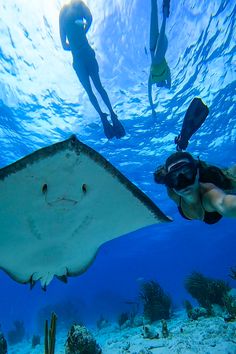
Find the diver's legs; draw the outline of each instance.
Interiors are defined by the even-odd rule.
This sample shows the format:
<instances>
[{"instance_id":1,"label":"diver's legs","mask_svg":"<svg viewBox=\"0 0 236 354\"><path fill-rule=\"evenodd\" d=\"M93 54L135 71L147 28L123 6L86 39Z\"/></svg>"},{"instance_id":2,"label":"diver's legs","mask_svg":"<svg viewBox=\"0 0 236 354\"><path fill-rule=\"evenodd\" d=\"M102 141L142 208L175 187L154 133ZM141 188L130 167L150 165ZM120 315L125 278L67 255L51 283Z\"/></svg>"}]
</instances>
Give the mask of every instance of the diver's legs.
<instances>
[{"instance_id":1,"label":"diver's legs","mask_svg":"<svg viewBox=\"0 0 236 354\"><path fill-rule=\"evenodd\" d=\"M165 5L166 0L164 0L163 3L163 18L161 27L159 35L157 42L156 49L154 54L153 61L154 64L158 64L162 62L164 59L168 46L168 41L165 32L166 24L166 20L168 16L169 11L169 7Z\"/></svg>"},{"instance_id":2,"label":"diver's legs","mask_svg":"<svg viewBox=\"0 0 236 354\"><path fill-rule=\"evenodd\" d=\"M115 136L118 138L125 136L125 130L124 128L118 119L117 116L113 110L110 100L106 91L102 85L98 71L90 73L90 75L93 81L95 87L101 96L104 102L108 108L110 113L111 118L115 132Z\"/></svg>"},{"instance_id":3,"label":"diver's legs","mask_svg":"<svg viewBox=\"0 0 236 354\"><path fill-rule=\"evenodd\" d=\"M97 100L97 99L92 90L91 84L88 76L85 70L81 70L81 66L80 69L76 68L76 65L73 65L73 66L80 81L88 96L91 103L100 116L103 126L104 132L107 138L110 139L114 137L115 133L111 124L108 122L107 117L108 115L102 111Z\"/></svg>"},{"instance_id":4,"label":"diver's legs","mask_svg":"<svg viewBox=\"0 0 236 354\"><path fill-rule=\"evenodd\" d=\"M107 93L102 85L98 72L92 72L94 73L90 73L91 78L93 81L95 87L101 96L103 100L110 112L111 116L115 114L112 107Z\"/></svg>"},{"instance_id":5,"label":"diver's legs","mask_svg":"<svg viewBox=\"0 0 236 354\"><path fill-rule=\"evenodd\" d=\"M150 39L149 43L150 53L153 60L153 58L156 48L157 42L159 34L158 18L157 0L151 0L151 12L150 31Z\"/></svg>"}]
</instances>

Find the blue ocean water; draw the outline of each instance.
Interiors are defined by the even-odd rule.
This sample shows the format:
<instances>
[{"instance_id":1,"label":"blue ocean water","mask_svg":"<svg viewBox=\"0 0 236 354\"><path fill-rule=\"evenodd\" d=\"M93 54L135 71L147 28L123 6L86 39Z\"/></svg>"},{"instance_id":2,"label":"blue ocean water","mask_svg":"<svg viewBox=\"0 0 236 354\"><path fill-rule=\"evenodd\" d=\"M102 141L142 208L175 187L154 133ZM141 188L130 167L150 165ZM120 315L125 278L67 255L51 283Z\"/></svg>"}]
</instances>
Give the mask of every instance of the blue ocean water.
<instances>
[{"instance_id":1,"label":"blue ocean water","mask_svg":"<svg viewBox=\"0 0 236 354\"><path fill-rule=\"evenodd\" d=\"M180 306L187 296L184 286L184 280L194 269L208 276L223 278L233 284L228 276L230 267L236 265L236 220L226 218L215 225L209 226L197 221L187 222L178 215L175 205L168 199L164 187L154 184L153 173L155 167L163 162L169 154L175 150L174 137L179 133L186 109L195 96L201 97L211 111L205 123L191 140L188 151L203 159L221 166L229 166L236 163L235 78L236 63L235 58L235 28L236 6L233 0L171 1L171 12L166 29L169 45L166 57L172 72L172 90L161 89L156 92L157 108L157 118L153 119L148 105L147 84L150 62L148 47L150 12L150 1L136 0L86 0L93 14L93 23L88 35L89 40L96 52L102 80L120 119L126 128L127 136L120 140L107 141L96 113L93 109L72 68L70 54L62 50L59 37L58 24L59 11L64 2L59 0L6 1L0 0L0 64L0 168L40 148L65 139L74 133L82 141L103 155L149 196L166 214L175 218L172 224L149 227L103 245L94 263L82 276L71 279L66 286L55 279L44 293L38 284L31 292L28 286L17 284L1 271L0 276L1 286L0 319L2 330L7 332L15 319L23 319L28 331L35 332L37 328L37 315L39 310L46 305L67 301L77 302L82 320L88 323L96 321L101 313L108 317L116 317L119 312L127 309L126 301L137 301L141 280L156 279L173 299L175 306Z\"/></svg>"}]
</instances>

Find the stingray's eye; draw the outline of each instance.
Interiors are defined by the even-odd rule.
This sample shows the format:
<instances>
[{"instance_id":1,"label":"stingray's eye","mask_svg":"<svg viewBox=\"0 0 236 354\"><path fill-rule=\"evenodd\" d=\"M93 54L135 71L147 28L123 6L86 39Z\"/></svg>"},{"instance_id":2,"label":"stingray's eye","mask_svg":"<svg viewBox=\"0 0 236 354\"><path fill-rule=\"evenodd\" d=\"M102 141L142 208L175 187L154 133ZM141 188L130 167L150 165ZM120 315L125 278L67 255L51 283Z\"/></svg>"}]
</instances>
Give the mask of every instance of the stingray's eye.
<instances>
[{"instance_id":1,"label":"stingray's eye","mask_svg":"<svg viewBox=\"0 0 236 354\"><path fill-rule=\"evenodd\" d=\"M42 188L42 193L45 194L47 192L48 188L47 184L44 184Z\"/></svg>"},{"instance_id":2,"label":"stingray's eye","mask_svg":"<svg viewBox=\"0 0 236 354\"><path fill-rule=\"evenodd\" d=\"M82 190L85 194L87 191L87 186L88 185L84 184L82 186Z\"/></svg>"}]
</instances>

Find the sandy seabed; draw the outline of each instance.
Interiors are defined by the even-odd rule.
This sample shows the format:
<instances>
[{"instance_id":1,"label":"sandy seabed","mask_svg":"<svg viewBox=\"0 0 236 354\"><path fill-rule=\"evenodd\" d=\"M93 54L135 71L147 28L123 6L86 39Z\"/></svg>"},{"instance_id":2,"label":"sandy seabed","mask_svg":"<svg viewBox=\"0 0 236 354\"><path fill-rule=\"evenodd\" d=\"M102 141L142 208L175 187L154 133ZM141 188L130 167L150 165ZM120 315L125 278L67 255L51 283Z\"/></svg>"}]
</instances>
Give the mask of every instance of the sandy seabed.
<instances>
[{"instance_id":1,"label":"sandy seabed","mask_svg":"<svg viewBox=\"0 0 236 354\"><path fill-rule=\"evenodd\" d=\"M161 321L155 322L152 327L159 335L159 339L147 339L143 337L143 326L120 329L117 324L113 323L100 330L89 329L102 349L102 354L150 354L154 353L165 354L236 354L236 321L230 322L225 322L223 317L200 318L194 321L187 318L185 311L180 311L167 321L169 332L168 338L163 338L161 333ZM43 338L41 338L42 344L32 349L31 344L31 340L26 341L8 348L8 354L44 354ZM55 354L65 354L65 343L67 336L67 332L58 332L56 339L56 347Z\"/></svg>"}]
</instances>

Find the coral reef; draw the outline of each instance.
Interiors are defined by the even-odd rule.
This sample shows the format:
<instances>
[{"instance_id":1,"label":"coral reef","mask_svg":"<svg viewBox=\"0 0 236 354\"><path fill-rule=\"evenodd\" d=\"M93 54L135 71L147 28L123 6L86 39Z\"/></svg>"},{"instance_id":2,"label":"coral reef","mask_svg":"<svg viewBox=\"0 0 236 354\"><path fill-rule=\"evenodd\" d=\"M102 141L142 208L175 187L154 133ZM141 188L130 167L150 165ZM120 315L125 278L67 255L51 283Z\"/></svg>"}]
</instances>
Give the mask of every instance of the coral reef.
<instances>
[{"instance_id":1,"label":"coral reef","mask_svg":"<svg viewBox=\"0 0 236 354\"><path fill-rule=\"evenodd\" d=\"M40 344L40 336L38 335L33 335L32 340L32 348L34 348L38 345Z\"/></svg>"},{"instance_id":2,"label":"coral reef","mask_svg":"<svg viewBox=\"0 0 236 354\"><path fill-rule=\"evenodd\" d=\"M191 318L193 307L191 303L189 302L191 301L185 300L184 302L184 306L187 313L188 318Z\"/></svg>"},{"instance_id":3,"label":"coral reef","mask_svg":"<svg viewBox=\"0 0 236 354\"><path fill-rule=\"evenodd\" d=\"M166 294L158 283L154 281L150 281L142 284L141 289L140 296L143 302L144 312L144 317L150 321L151 323L157 320L165 319L169 319L170 317L171 298Z\"/></svg>"},{"instance_id":4,"label":"coral reef","mask_svg":"<svg viewBox=\"0 0 236 354\"><path fill-rule=\"evenodd\" d=\"M144 326L143 327L143 337L147 339L158 339L159 337L159 333L158 333L156 328L154 326L146 325Z\"/></svg>"},{"instance_id":5,"label":"coral reef","mask_svg":"<svg viewBox=\"0 0 236 354\"><path fill-rule=\"evenodd\" d=\"M118 317L118 320L117 321L119 325L119 327L123 327L121 326L124 325L129 319L129 314L126 312L121 313Z\"/></svg>"},{"instance_id":6,"label":"coral reef","mask_svg":"<svg viewBox=\"0 0 236 354\"><path fill-rule=\"evenodd\" d=\"M109 324L109 322L102 314L99 319L98 319L96 323L97 327L99 330L108 326Z\"/></svg>"},{"instance_id":7,"label":"coral reef","mask_svg":"<svg viewBox=\"0 0 236 354\"><path fill-rule=\"evenodd\" d=\"M135 315L132 319L131 323L132 327L138 327L142 326L144 321L143 320L143 316L140 314L136 314L138 315Z\"/></svg>"},{"instance_id":8,"label":"coral reef","mask_svg":"<svg viewBox=\"0 0 236 354\"><path fill-rule=\"evenodd\" d=\"M65 354L101 354L102 352L101 348L100 347L96 342L92 335L85 326L76 325L72 325L72 326L68 334L67 340L65 346Z\"/></svg>"},{"instance_id":9,"label":"coral reef","mask_svg":"<svg viewBox=\"0 0 236 354\"><path fill-rule=\"evenodd\" d=\"M225 296L231 288L229 286L225 281L208 278L197 272L193 272L185 281L185 288L191 295L194 298L198 301L199 305L207 309L210 316L212 313L212 305L217 304L223 307L224 305L224 298Z\"/></svg>"},{"instance_id":10,"label":"coral reef","mask_svg":"<svg viewBox=\"0 0 236 354\"><path fill-rule=\"evenodd\" d=\"M192 305L187 299L184 303L185 308L187 313L188 318L194 320L196 320L201 317L205 317L208 316L208 312L206 308L200 307L195 307L194 309Z\"/></svg>"},{"instance_id":11,"label":"coral reef","mask_svg":"<svg viewBox=\"0 0 236 354\"><path fill-rule=\"evenodd\" d=\"M126 304L132 305L131 310L128 312L122 312L118 317L117 321L121 329L128 327L136 326L140 326L143 324L143 320L142 316L138 315L138 303L136 302L126 302Z\"/></svg>"},{"instance_id":12,"label":"coral reef","mask_svg":"<svg viewBox=\"0 0 236 354\"><path fill-rule=\"evenodd\" d=\"M23 321L16 320L14 323L15 329L12 330L8 332L8 340L9 344L16 344L22 341L25 335L25 330Z\"/></svg>"},{"instance_id":13,"label":"coral reef","mask_svg":"<svg viewBox=\"0 0 236 354\"><path fill-rule=\"evenodd\" d=\"M7 343L5 338L3 334L3 333L0 332L0 354L7 354Z\"/></svg>"}]
</instances>

